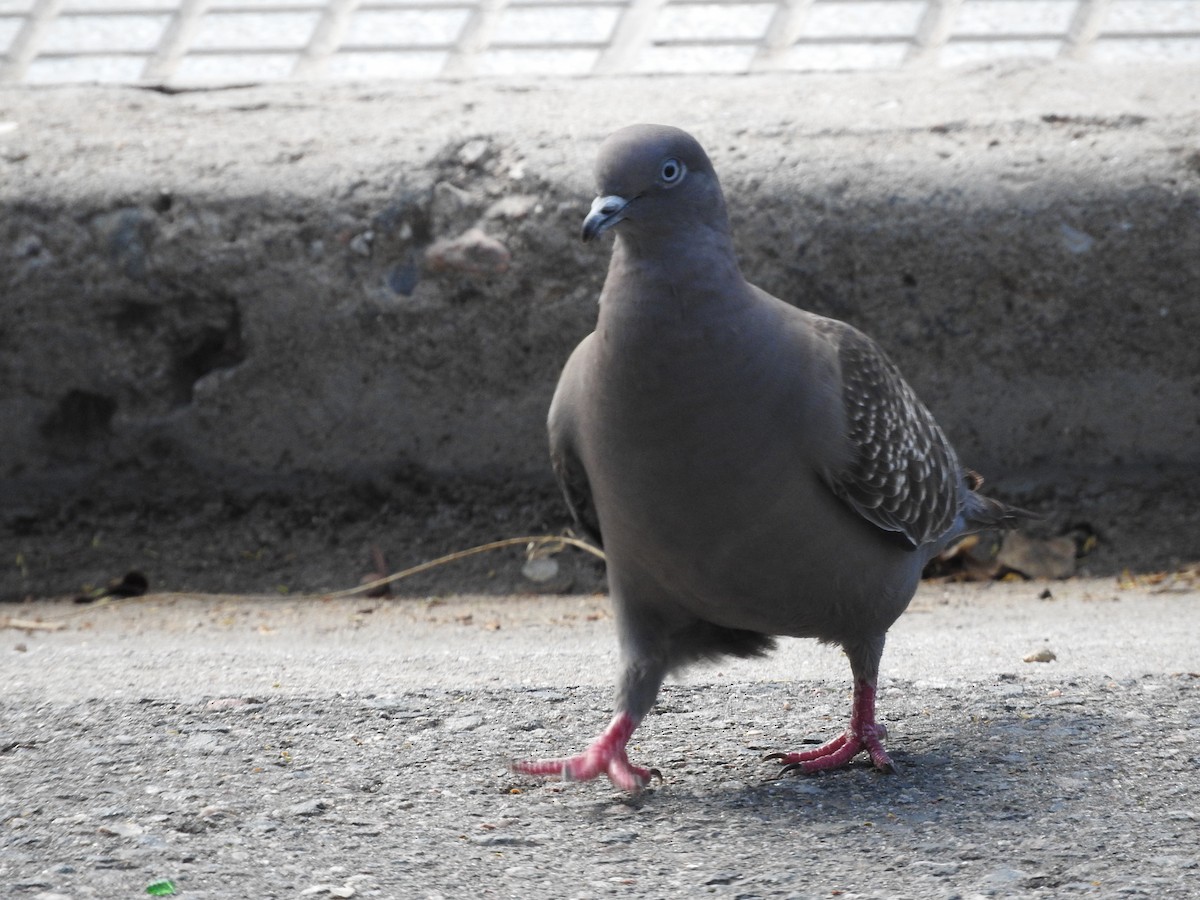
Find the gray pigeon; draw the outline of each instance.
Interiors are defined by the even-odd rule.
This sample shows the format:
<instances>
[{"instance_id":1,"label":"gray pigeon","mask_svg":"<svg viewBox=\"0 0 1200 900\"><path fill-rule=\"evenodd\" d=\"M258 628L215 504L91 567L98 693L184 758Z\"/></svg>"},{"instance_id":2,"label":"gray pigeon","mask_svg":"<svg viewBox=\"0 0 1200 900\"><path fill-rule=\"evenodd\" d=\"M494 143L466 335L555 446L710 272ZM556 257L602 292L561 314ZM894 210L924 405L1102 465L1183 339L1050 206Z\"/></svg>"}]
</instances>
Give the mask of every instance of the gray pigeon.
<instances>
[{"instance_id":1,"label":"gray pigeon","mask_svg":"<svg viewBox=\"0 0 1200 900\"><path fill-rule=\"evenodd\" d=\"M887 356L856 328L788 305L744 281L735 254L723 196L712 165L698 141L678 128L637 124L610 135L601 149L596 171L600 192L581 228L584 242L612 229L616 236L595 330L578 345L564 368L548 414L552 465L579 530L603 547L623 664L613 720L588 748L574 757L514 762L514 772L583 781L604 773L621 790L640 791L658 771L630 764L625 747L670 672L705 658L763 655L780 635L814 638L843 646L855 678L850 721L846 731L815 749L772 755L790 771L815 772L844 766L864 750L878 770L893 771L874 712L877 675L886 632L910 602L925 563L958 537L976 530L1007 526L1023 512L976 493L979 477L961 468L946 437Z\"/></svg>"}]
</instances>

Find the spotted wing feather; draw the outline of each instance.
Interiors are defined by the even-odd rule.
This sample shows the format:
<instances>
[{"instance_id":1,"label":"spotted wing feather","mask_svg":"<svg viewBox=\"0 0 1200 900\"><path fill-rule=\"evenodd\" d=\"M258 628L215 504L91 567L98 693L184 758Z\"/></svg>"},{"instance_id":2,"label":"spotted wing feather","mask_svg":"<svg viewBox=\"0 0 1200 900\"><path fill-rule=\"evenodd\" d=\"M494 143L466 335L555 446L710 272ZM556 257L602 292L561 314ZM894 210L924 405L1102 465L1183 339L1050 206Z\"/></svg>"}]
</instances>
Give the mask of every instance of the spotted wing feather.
<instances>
[{"instance_id":1,"label":"spotted wing feather","mask_svg":"<svg viewBox=\"0 0 1200 900\"><path fill-rule=\"evenodd\" d=\"M836 343L842 379L842 393L851 459L839 470L824 473L827 482L836 495L867 521L898 536L914 549L939 537L952 526L958 513L963 476L953 449L933 417L901 375L898 369L872 340L852 327L829 320L827 336Z\"/></svg>"}]
</instances>

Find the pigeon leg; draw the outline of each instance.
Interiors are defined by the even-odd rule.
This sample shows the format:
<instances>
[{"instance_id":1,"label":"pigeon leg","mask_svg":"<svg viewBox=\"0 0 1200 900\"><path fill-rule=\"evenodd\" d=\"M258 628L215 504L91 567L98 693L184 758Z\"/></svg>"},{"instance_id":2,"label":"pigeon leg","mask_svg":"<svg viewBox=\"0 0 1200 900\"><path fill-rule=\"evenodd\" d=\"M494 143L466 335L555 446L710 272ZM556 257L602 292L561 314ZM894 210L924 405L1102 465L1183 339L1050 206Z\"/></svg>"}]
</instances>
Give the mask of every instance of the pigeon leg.
<instances>
[{"instance_id":1,"label":"pigeon leg","mask_svg":"<svg viewBox=\"0 0 1200 900\"><path fill-rule=\"evenodd\" d=\"M662 778L658 770L631 765L627 755L626 746L638 723L629 713L621 712L616 715L608 726L585 751L574 756L555 759L527 760L511 763L512 772L530 775L559 775L565 781L586 781L605 773L616 787L631 793L638 793L648 785L652 777Z\"/></svg>"},{"instance_id":2,"label":"pigeon leg","mask_svg":"<svg viewBox=\"0 0 1200 900\"><path fill-rule=\"evenodd\" d=\"M896 771L896 767L884 749L883 742L887 734L885 726L875 721L875 708L876 686L873 680L858 678L855 683L850 724L844 732L830 741L811 750L788 753L772 754L765 758L780 761L784 766L783 772L813 773L843 767L861 752L868 753L876 769L889 773Z\"/></svg>"},{"instance_id":3,"label":"pigeon leg","mask_svg":"<svg viewBox=\"0 0 1200 900\"><path fill-rule=\"evenodd\" d=\"M669 666L669 644L664 644L662 629L648 622L626 603L619 578L610 569L610 592L617 621L623 660L614 706L616 713L606 729L581 754L555 759L516 761L509 767L515 772L529 775L558 776L567 781L581 781L593 779L604 773L618 789L635 794L647 787L653 777L663 778L658 770L634 766L629 762L626 747L634 731L651 708Z\"/></svg>"}]
</instances>

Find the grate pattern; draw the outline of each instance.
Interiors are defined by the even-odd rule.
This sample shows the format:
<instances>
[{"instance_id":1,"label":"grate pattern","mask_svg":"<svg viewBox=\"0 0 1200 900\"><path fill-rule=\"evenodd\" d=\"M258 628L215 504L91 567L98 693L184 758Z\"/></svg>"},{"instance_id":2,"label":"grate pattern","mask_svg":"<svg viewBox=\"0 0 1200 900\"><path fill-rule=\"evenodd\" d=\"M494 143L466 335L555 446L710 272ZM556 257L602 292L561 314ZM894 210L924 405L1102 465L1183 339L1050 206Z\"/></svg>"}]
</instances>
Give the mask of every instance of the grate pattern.
<instances>
[{"instance_id":1,"label":"grate pattern","mask_svg":"<svg viewBox=\"0 0 1200 900\"><path fill-rule=\"evenodd\" d=\"M515 74L584 76L593 74L844 70L975 63L1010 57L1073 58L1099 62L1200 62L1200 0L242 0L0 0L0 83L130 83L181 86L230 84L288 79L473 78Z\"/></svg>"}]
</instances>

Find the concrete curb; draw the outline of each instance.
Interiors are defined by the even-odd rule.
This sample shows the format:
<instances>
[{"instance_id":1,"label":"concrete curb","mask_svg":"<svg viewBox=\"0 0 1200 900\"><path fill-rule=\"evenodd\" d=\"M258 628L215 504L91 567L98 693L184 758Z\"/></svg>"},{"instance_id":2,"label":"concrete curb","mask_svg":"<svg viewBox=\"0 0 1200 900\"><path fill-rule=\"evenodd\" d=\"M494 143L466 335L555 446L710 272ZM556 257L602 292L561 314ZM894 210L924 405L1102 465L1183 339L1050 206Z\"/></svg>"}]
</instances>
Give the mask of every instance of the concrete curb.
<instances>
[{"instance_id":1,"label":"concrete curb","mask_svg":"<svg viewBox=\"0 0 1200 900\"><path fill-rule=\"evenodd\" d=\"M607 251L578 245L574 232L590 197L590 159L601 136L634 118L677 121L705 140L724 180L747 273L767 290L859 325L879 339L939 417L966 461L1011 495L1028 500L1087 497L1116 482L1160 490L1200 463L1200 307L1194 302L1200 279L1200 80L1197 67L1138 69L1016 63L960 72L739 78L640 78L454 85L280 86L179 94L98 88L0 90L2 167L4 335L0 348L0 402L7 438L0 450L0 490L22 515L99 487L125 495L150 478L156 491L187 498L219 486L241 496L303 476L343 481L459 477L547 486L543 416L561 361L591 325Z\"/></svg>"}]
</instances>

